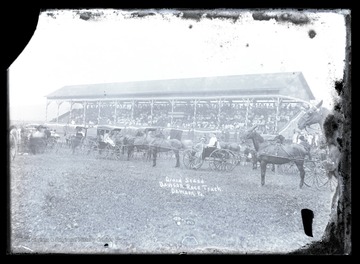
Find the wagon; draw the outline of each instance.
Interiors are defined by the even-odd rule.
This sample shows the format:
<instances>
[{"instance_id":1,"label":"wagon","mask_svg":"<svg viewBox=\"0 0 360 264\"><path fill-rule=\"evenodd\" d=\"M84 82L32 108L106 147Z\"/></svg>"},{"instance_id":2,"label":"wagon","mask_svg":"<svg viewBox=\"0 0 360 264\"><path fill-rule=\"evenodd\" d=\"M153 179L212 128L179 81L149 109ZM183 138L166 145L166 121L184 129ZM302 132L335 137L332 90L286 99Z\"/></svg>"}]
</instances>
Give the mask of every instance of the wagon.
<instances>
[{"instance_id":1,"label":"wagon","mask_svg":"<svg viewBox=\"0 0 360 264\"><path fill-rule=\"evenodd\" d=\"M205 163L203 162L208 162L210 169L214 171L224 171L228 172L233 170L239 162L239 158L238 154L230 150L226 149L221 149L210 147L205 147L202 151L198 151L194 148L185 150L183 154L183 163L186 168L191 169L198 169Z\"/></svg>"}]
</instances>

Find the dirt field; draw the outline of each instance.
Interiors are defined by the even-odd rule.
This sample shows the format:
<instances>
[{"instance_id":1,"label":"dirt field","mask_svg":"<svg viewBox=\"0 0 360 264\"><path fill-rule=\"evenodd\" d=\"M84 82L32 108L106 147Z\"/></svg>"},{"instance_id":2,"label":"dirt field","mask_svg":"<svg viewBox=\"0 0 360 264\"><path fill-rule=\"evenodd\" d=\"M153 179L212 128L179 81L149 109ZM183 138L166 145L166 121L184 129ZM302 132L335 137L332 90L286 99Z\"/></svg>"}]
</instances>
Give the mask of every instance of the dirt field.
<instances>
[{"instance_id":1,"label":"dirt field","mask_svg":"<svg viewBox=\"0 0 360 264\"><path fill-rule=\"evenodd\" d=\"M11 224L11 248L14 253L62 253L163 254L167 253L210 254L250 254L287 253L313 241L320 240L329 218L332 193L329 189L319 190L307 187L299 188L299 174L288 175L267 171L265 186L260 186L260 170L252 170L251 165L239 165L231 172L215 172L210 170L206 161L198 171L186 169L182 164L180 168L175 168L175 160L158 159L157 166L153 168L150 162L139 160L106 160L84 155L72 155L68 148L58 153L19 156L10 164ZM313 230L313 238L304 234L301 213L302 208L308 208L314 211Z\"/></svg>"}]
</instances>

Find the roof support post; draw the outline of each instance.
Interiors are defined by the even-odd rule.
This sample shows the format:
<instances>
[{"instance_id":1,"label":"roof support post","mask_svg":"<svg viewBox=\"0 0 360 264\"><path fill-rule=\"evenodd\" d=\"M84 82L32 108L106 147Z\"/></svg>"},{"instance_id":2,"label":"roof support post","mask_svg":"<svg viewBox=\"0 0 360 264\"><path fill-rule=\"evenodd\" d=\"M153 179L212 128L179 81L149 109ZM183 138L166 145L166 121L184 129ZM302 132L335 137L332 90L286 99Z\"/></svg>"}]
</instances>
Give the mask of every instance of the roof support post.
<instances>
[{"instance_id":1,"label":"roof support post","mask_svg":"<svg viewBox=\"0 0 360 264\"><path fill-rule=\"evenodd\" d=\"M193 120L195 124L195 128L197 125L197 121L196 117L197 111L197 99L195 99L194 102L194 115Z\"/></svg>"},{"instance_id":2,"label":"roof support post","mask_svg":"<svg viewBox=\"0 0 360 264\"><path fill-rule=\"evenodd\" d=\"M279 110L281 102L280 97L277 97L276 104L276 111L275 126L275 132L278 133L278 124Z\"/></svg>"},{"instance_id":3,"label":"roof support post","mask_svg":"<svg viewBox=\"0 0 360 264\"><path fill-rule=\"evenodd\" d=\"M132 100L131 116L131 120L134 121L134 112L135 104L135 100Z\"/></svg>"},{"instance_id":4,"label":"roof support post","mask_svg":"<svg viewBox=\"0 0 360 264\"><path fill-rule=\"evenodd\" d=\"M73 103L74 105L73 101L70 101L70 106L69 121L70 125L72 122L72 113Z\"/></svg>"},{"instance_id":5,"label":"roof support post","mask_svg":"<svg viewBox=\"0 0 360 264\"><path fill-rule=\"evenodd\" d=\"M173 114L174 110L174 99L172 99L170 100L171 104L171 122L170 123L172 127L173 125L173 116L174 112Z\"/></svg>"},{"instance_id":6,"label":"roof support post","mask_svg":"<svg viewBox=\"0 0 360 264\"><path fill-rule=\"evenodd\" d=\"M218 100L218 128L220 128L221 124L221 111L222 101L220 97Z\"/></svg>"},{"instance_id":7,"label":"roof support post","mask_svg":"<svg viewBox=\"0 0 360 264\"><path fill-rule=\"evenodd\" d=\"M45 111L46 109L45 116L45 122L49 121L47 120L48 118L48 107L51 102L50 103L48 99L46 99L46 107Z\"/></svg>"},{"instance_id":8,"label":"roof support post","mask_svg":"<svg viewBox=\"0 0 360 264\"><path fill-rule=\"evenodd\" d=\"M150 104L151 108L151 126L153 123L153 112L154 100L151 100L150 102L151 106Z\"/></svg>"},{"instance_id":9,"label":"roof support post","mask_svg":"<svg viewBox=\"0 0 360 264\"><path fill-rule=\"evenodd\" d=\"M117 124L117 114L118 102L116 99L114 107L115 108L114 111L114 124Z\"/></svg>"},{"instance_id":10,"label":"roof support post","mask_svg":"<svg viewBox=\"0 0 360 264\"><path fill-rule=\"evenodd\" d=\"M98 123L99 126L100 122L100 116L101 112L100 107L101 109L101 104L99 100L98 102L98 117L97 119Z\"/></svg>"},{"instance_id":11,"label":"roof support post","mask_svg":"<svg viewBox=\"0 0 360 264\"><path fill-rule=\"evenodd\" d=\"M248 117L249 113L250 99L247 99L246 108L245 123L245 127L247 131L248 128Z\"/></svg>"},{"instance_id":12,"label":"roof support post","mask_svg":"<svg viewBox=\"0 0 360 264\"><path fill-rule=\"evenodd\" d=\"M59 109L62 103L61 101L56 101L57 107L57 116L56 120L58 121L56 121L58 125L59 121Z\"/></svg>"},{"instance_id":13,"label":"roof support post","mask_svg":"<svg viewBox=\"0 0 360 264\"><path fill-rule=\"evenodd\" d=\"M84 101L83 104L83 123L85 127L86 125L86 115L87 101Z\"/></svg>"}]
</instances>

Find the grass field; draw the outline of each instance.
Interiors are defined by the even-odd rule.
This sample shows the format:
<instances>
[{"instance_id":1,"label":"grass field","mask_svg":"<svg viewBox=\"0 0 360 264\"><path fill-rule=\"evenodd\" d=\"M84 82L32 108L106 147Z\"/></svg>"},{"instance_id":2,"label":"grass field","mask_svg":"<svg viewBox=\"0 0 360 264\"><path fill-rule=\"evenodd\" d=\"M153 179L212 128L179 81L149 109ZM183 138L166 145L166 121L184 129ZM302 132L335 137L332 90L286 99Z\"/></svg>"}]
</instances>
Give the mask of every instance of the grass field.
<instances>
[{"instance_id":1,"label":"grass field","mask_svg":"<svg viewBox=\"0 0 360 264\"><path fill-rule=\"evenodd\" d=\"M63 149L57 153L48 153L36 155L18 155L10 165L11 250L15 253L60 253L165 254L169 253L212 254L283 254L299 248L313 241L320 240L329 218L332 194L330 189L319 190L309 187L299 188L300 177L297 172L289 174L267 171L265 187L260 185L260 170L253 170L251 165L239 165L231 172L221 172L211 171L206 161L199 170L187 170L182 163L180 168L175 168L175 160L158 158L157 167L152 167L152 163L140 159L130 160L107 160L85 155L72 155L70 149ZM305 236L300 212L304 207L314 211L313 228L313 237Z\"/></svg>"}]
</instances>

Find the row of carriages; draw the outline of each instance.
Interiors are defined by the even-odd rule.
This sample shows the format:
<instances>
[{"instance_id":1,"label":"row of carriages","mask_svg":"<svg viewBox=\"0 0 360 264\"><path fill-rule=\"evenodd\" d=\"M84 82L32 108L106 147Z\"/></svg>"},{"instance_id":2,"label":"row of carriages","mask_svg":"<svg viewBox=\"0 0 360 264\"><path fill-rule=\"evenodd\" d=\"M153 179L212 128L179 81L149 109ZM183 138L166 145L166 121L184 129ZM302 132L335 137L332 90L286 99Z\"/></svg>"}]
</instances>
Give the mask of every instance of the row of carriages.
<instances>
[{"instance_id":1,"label":"row of carriages","mask_svg":"<svg viewBox=\"0 0 360 264\"><path fill-rule=\"evenodd\" d=\"M29 137L39 126L31 124L25 127L25 136L21 143L20 149L24 150L33 154L52 153L61 153L68 155L71 153L75 155L85 155L100 159L109 159L116 160L127 159L127 146L123 140L123 135L130 135L135 136L139 129L119 127L108 125L101 125L92 127L74 126L64 126L64 136L62 137L46 126L42 126L42 130L49 130L47 138L33 138ZM250 161L248 157L242 152L238 152L225 149L204 149L201 154L191 146L182 150L180 154L185 168L195 170L200 169L206 162L209 168L214 171L221 171L230 172L243 161ZM324 166L324 159L315 153L313 160L307 160L305 164L306 178L305 184L309 186L316 186L321 188L331 183L330 179L326 175L327 170ZM291 162L277 167L278 172L289 174L297 174L298 171L294 163ZM135 151L132 154L131 159L137 160L150 161L149 153L135 147ZM182 137L182 130L171 129L168 134L170 138L175 138L181 141ZM173 151L164 152L158 153L160 159L176 159ZM105 135L111 135L112 140L108 140ZM145 128L148 130L155 130L158 128Z\"/></svg>"},{"instance_id":2,"label":"row of carriages","mask_svg":"<svg viewBox=\"0 0 360 264\"><path fill-rule=\"evenodd\" d=\"M58 153L93 156L96 158L118 160L127 158L127 146L124 142L123 137L125 135L135 136L139 128L127 128L108 125L100 125L92 127L76 126L68 126L63 127L63 136L60 136L51 129L45 126L41 126L41 131L50 131L46 137L35 138L27 136L22 148L33 154L52 153ZM180 154L182 158L184 166L189 169L199 169L207 161L211 170L230 171L240 162L241 157L240 153L235 153L231 151L222 149L215 149L204 151L204 153L195 153L192 146L186 146L189 148L181 150ZM146 160L150 160L149 153L145 152L141 149L137 150L135 145L135 150L132 154L132 159ZM182 140L182 130L173 129L169 129L166 134L172 139ZM165 159L175 159L175 152L171 151L158 153L158 158ZM27 135L33 134L39 126L37 125L27 125ZM154 131L158 128L151 127L139 129L141 130ZM204 158L198 159L199 155Z\"/></svg>"}]
</instances>

